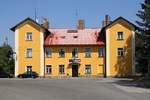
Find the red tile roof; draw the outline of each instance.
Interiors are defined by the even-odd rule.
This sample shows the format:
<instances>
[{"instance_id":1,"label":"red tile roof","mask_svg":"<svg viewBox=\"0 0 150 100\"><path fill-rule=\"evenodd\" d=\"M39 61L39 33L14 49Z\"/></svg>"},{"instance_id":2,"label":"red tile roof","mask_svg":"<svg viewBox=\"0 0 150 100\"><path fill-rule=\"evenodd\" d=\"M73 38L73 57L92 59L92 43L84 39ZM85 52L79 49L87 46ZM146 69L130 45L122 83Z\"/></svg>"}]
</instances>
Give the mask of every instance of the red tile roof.
<instances>
[{"instance_id":1,"label":"red tile roof","mask_svg":"<svg viewBox=\"0 0 150 100\"><path fill-rule=\"evenodd\" d=\"M104 45L104 42L102 40L98 40L97 42L99 31L100 33L100 29L87 29L79 30L63 29L49 29L49 31L53 34L51 35L50 35L45 38L45 42L44 44L48 46L49 45Z\"/></svg>"}]
</instances>

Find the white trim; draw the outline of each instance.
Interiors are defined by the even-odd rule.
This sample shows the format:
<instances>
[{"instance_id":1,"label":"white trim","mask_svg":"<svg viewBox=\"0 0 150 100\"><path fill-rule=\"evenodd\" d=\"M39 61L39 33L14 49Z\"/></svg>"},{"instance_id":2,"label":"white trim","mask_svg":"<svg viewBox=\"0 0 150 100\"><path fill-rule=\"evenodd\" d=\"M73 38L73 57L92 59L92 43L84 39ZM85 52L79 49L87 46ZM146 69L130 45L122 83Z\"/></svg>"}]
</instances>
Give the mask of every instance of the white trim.
<instances>
[{"instance_id":1,"label":"white trim","mask_svg":"<svg viewBox=\"0 0 150 100\"><path fill-rule=\"evenodd\" d=\"M135 75L135 33L136 32L132 31L132 75Z\"/></svg>"},{"instance_id":2,"label":"white trim","mask_svg":"<svg viewBox=\"0 0 150 100\"><path fill-rule=\"evenodd\" d=\"M60 58L59 51L61 49L63 49L65 51L64 58L66 55L66 50L63 46L62 48L58 48L57 51L58 51L58 55Z\"/></svg>"},{"instance_id":3,"label":"white trim","mask_svg":"<svg viewBox=\"0 0 150 100\"><path fill-rule=\"evenodd\" d=\"M116 50L116 56L119 57L123 57L125 55L125 48L123 47L117 47ZM123 50L123 56L119 55L118 54L118 48L122 48Z\"/></svg>"},{"instance_id":4,"label":"white trim","mask_svg":"<svg viewBox=\"0 0 150 100\"><path fill-rule=\"evenodd\" d=\"M125 33L122 31L117 31L116 34L116 40L124 40L125 38ZM118 32L122 32L123 38L121 39L119 39L118 34Z\"/></svg>"},{"instance_id":5,"label":"white trim","mask_svg":"<svg viewBox=\"0 0 150 100\"><path fill-rule=\"evenodd\" d=\"M40 76L43 77L44 75L44 32L43 34L42 30L40 30Z\"/></svg>"},{"instance_id":6,"label":"white trim","mask_svg":"<svg viewBox=\"0 0 150 100\"><path fill-rule=\"evenodd\" d=\"M25 53L25 57L28 58L32 58L33 56L33 50L30 46L30 48L26 48ZM31 55L30 57L27 53L28 49L31 49Z\"/></svg>"},{"instance_id":7,"label":"white trim","mask_svg":"<svg viewBox=\"0 0 150 100\"><path fill-rule=\"evenodd\" d=\"M19 58L18 60L19 56L19 51L18 53L19 49L18 51L19 47L19 30L17 30L19 29L15 30L15 54L16 52L15 59L15 77L17 77L19 73L18 72L18 67L19 61L18 63Z\"/></svg>"},{"instance_id":8,"label":"white trim","mask_svg":"<svg viewBox=\"0 0 150 100\"><path fill-rule=\"evenodd\" d=\"M110 36L109 29L107 29L106 32L106 76L110 76Z\"/></svg>"},{"instance_id":9,"label":"white trim","mask_svg":"<svg viewBox=\"0 0 150 100\"><path fill-rule=\"evenodd\" d=\"M72 49L71 47L71 54L72 58L79 58L79 54L78 49L77 47L73 47ZM73 49L77 49L77 57L73 57L72 55L72 51Z\"/></svg>"},{"instance_id":10,"label":"white trim","mask_svg":"<svg viewBox=\"0 0 150 100\"><path fill-rule=\"evenodd\" d=\"M45 67L45 74L47 74L47 65L50 65L51 67L51 73L48 74L51 75L52 73L52 65L50 64L46 64Z\"/></svg>"},{"instance_id":11,"label":"white trim","mask_svg":"<svg viewBox=\"0 0 150 100\"><path fill-rule=\"evenodd\" d=\"M53 48L45 47L45 51L44 54L46 58L52 58L52 49ZM51 53L51 55L48 57L46 54L46 50L49 49Z\"/></svg>"}]
</instances>

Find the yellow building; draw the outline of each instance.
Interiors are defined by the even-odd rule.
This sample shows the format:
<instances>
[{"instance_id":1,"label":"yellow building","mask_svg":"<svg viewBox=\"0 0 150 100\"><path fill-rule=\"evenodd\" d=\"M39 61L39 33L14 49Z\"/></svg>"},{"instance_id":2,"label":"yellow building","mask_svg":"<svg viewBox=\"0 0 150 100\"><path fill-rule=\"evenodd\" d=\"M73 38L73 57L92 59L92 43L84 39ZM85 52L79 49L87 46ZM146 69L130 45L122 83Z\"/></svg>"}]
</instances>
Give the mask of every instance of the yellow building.
<instances>
[{"instance_id":1,"label":"yellow building","mask_svg":"<svg viewBox=\"0 0 150 100\"><path fill-rule=\"evenodd\" d=\"M16 25L11 30L15 32L15 50L16 54L15 63L15 75L16 77L20 74L33 71L39 74L40 77L56 77L61 76L68 77L66 76L73 77L77 77L106 76L110 77L121 76L126 77L124 76L129 76L134 75L135 71L134 56L135 48L134 50L135 42L135 36L134 29L135 31L135 26L124 18L120 17L113 21L108 20L110 19L106 15L102 28L85 28L84 21L79 19L77 29L57 29L49 28L49 22L45 19L43 24L40 24L30 18L28 18Z\"/></svg>"}]
</instances>

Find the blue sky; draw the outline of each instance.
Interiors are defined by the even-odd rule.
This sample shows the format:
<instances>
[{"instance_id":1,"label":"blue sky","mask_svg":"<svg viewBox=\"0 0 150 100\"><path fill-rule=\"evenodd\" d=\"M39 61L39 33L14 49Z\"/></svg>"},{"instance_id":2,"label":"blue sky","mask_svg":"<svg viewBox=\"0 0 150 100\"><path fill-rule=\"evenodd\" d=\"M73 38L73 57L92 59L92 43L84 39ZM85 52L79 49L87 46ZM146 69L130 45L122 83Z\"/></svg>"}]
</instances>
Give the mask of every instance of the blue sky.
<instances>
[{"instance_id":1,"label":"blue sky","mask_svg":"<svg viewBox=\"0 0 150 100\"><path fill-rule=\"evenodd\" d=\"M6 36L8 37L9 44L14 47L14 33L9 29L27 17L30 17L34 19L34 17L35 7L37 10L37 17L39 21L40 22L41 22L43 17L48 18L48 19L50 23L50 27L55 28L75 28L77 19L84 19L86 27L93 27L91 28L97 27L101 27L102 19L103 21L105 14L109 14L112 20L120 16L122 16L128 20L134 23L138 19L136 16L137 11L140 9L140 3L144 0L0 0L0 13L1 11L0 18L0 43L1 45L4 41ZM78 16L76 16L76 12L78 12Z\"/></svg>"}]
</instances>

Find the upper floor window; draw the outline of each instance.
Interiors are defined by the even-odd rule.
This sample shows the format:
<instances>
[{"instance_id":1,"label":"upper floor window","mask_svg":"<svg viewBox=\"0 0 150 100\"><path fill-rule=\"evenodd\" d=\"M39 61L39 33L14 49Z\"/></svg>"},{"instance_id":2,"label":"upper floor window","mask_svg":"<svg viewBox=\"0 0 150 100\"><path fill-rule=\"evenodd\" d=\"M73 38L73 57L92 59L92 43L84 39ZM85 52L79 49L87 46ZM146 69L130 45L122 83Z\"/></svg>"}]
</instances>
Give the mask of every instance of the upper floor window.
<instances>
[{"instance_id":1,"label":"upper floor window","mask_svg":"<svg viewBox=\"0 0 150 100\"><path fill-rule=\"evenodd\" d=\"M59 72L60 74L64 74L65 72L64 65L59 65Z\"/></svg>"},{"instance_id":2,"label":"upper floor window","mask_svg":"<svg viewBox=\"0 0 150 100\"><path fill-rule=\"evenodd\" d=\"M118 32L117 35L117 39L119 40L123 40L123 32Z\"/></svg>"},{"instance_id":3,"label":"upper floor window","mask_svg":"<svg viewBox=\"0 0 150 100\"><path fill-rule=\"evenodd\" d=\"M91 74L91 65L85 65L85 74Z\"/></svg>"},{"instance_id":4,"label":"upper floor window","mask_svg":"<svg viewBox=\"0 0 150 100\"><path fill-rule=\"evenodd\" d=\"M47 74L51 74L52 73L52 69L51 65L46 65L46 72Z\"/></svg>"},{"instance_id":5,"label":"upper floor window","mask_svg":"<svg viewBox=\"0 0 150 100\"><path fill-rule=\"evenodd\" d=\"M65 57L65 49L61 48L59 50L59 57Z\"/></svg>"},{"instance_id":6,"label":"upper floor window","mask_svg":"<svg viewBox=\"0 0 150 100\"><path fill-rule=\"evenodd\" d=\"M27 32L26 35L26 40L32 40L32 32Z\"/></svg>"},{"instance_id":7,"label":"upper floor window","mask_svg":"<svg viewBox=\"0 0 150 100\"><path fill-rule=\"evenodd\" d=\"M123 56L124 54L124 49L122 48L118 48L118 56Z\"/></svg>"},{"instance_id":8,"label":"upper floor window","mask_svg":"<svg viewBox=\"0 0 150 100\"><path fill-rule=\"evenodd\" d=\"M50 48L47 48L45 49L46 57L51 57L52 56L52 52Z\"/></svg>"},{"instance_id":9,"label":"upper floor window","mask_svg":"<svg viewBox=\"0 0 150 100\"><path fill-rule=\"evenodd\" d=\"M91 48L85 48L85 57L91 57Z\"/></svg>"},{"instance_id":10,"label":"upper floor window","mask_svg":"<svg viewBox=\"0 0 150 100\"><path fill-rule=\"evenodd\" d=\"M104 52L103 48L99 48L98 51L98 55L99 57L103 57L104 53Z\"/></svg>"},{"instance_id":11,"label":"upper floor window","mask_svg":"<svg viewBox=\"0 0 150 100\"><path fill-rule=\"evenodd\" d=\"M72 51L72 57L74 58L78 57L78 52L77 48L73 48Z\"/></svg>"},{"instance_id":12,"label":"upper floor window","mask_svg":"<svg viewBox=\"0 0 150 100\"><path fill-rule=\"evenodd\" d=\"M27 48L26 51L26 56L27 58L31 58L32 56L32 48Z\"/></svg>"}]
</instances>

